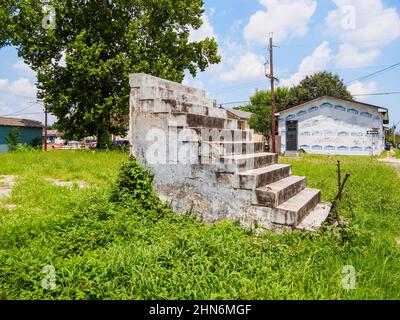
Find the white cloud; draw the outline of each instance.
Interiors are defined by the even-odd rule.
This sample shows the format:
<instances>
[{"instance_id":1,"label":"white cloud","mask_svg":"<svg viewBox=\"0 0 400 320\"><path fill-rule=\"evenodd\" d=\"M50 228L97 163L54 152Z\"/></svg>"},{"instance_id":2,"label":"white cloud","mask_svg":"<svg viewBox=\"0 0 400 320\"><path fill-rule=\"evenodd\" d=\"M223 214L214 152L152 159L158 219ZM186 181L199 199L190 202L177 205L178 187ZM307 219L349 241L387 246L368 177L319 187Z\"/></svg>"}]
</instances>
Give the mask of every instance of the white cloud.
<instances>
[{"instance_id":1,"label":"white cloud","mask_svg":"<svg viewBox=\"0 0 400 320\"><path fill-rule=\"evenodd\" d=\"M353 42L362 47L375 47L384 45L400 37L400 17L395 7L390 8L385 6L382 0L332 0L338 8L329 13L325 20L328 29L333 35L338 36L341 41L345 43Z\"/></svg>"},{"instance_id":2,"label":"white cloud","mask_svg":"<svg viewBox=\"0 0 400 320\"><path fill-rule=\"evenodd\" d=\"M18 60L17 62L12 65L12 68L16 70L22 75L26 77L31 77L36 75L36 73L22 60Z\"/></svg>"},{"instance_id":3,"label":"white cloud","mask_svg":"<svg viewBox=\"0 0 400 320\"><path fill-rule=\"evenodd\" d=\"M293 75L288 79L281 80L282 85L290 87L296 85L307 76L326 69L329 63L333 60L334 56L332 55L332 51L327 41L324 41L320 46L315 49L311 56L305 57L298 68L298 72Z\"/></svg>"},{"instance_id":4,"label":"white cloud","mask_svg":"<svg viewBox=\"0 0 400 320\"><path fill-rule=\"evenodd\" d=\"M34 102L36 99L36 87L26 78L22 77L14 81L10 81L9 79L0 79L0 116L6 116L11 117L32 119L36 120L43 121L43 110L42 105Z\"/></svg>"},{"instance_id":5,"label":"white cloud","mask_svg":"<svg viewBox=\"0 0 400 320\"><path fill-rule=\"evenodd\" d=\"M249 41L254 41L262 44L266 43L269 32L274 32L274 39L278 42L284 38L296 36L304 36L308 31L308 25L317 8L317 2L314 0L260 0L260 3L266 7L266 11L261 10L252 15L249 22L244 30L245 39Z\"/></svg>"},{"instance_id":6,"label":"white cloud","mask_svg":"<svg viewBox=\"0 0 400 320\"><path fill-rule=\"evenodd\" d=\"M20 79L14 81L10 83L8 79L0 79L0 91L8 95L18 97L26 98L30 98L34 99L36 97L37 87L30 83L29 79L25 78L18 78Z\"/></svg>"},{"instance_id":7,"label":"white cloud","mask_svg":"<svg viewBox=\"0 0 400 320\"><path fill-rule=\"evenodd\" d=\"M226 71L220 74L220 79L224 81L233 81L247 79L258 78L264 76L264 60L262 56L249 52L245 54L234 58L230 61L233 67L230 71Z\"/></svg>"},{"instance_id":8,"label":"white cloud","mask_svg":"<svg viewBox=\"0 0 400 320\"><path fill-rule=\"evenodd\" d=\"M370 82L366 84L361 83L363 82L356 81L347 87L351 94L356 95L372 94L377 92L378 88L377 89L377 84L374 82ZM358 100L364 100L368 99L368 97L358 96L359 97L354 97Z\"/></svg>"},{"instance_id":9,"label":"white cloud","mask_svg":"<svg viewBox=\"0 0 400 320\"><path fill-rule=\"evenodd\" d=\"M216 39L217 39L217 37L214 31L214 27L211 24L206 14L205 16L205 13L202 17L203 23L199 29L195 30L191 28L189 38L189 42L195 42L203 40L206 38L210 38L212 37Z\"/></svg>"},{"instance_id":10,"label":"white cloud","mask_svg":"<svg viewBox=\"0 0 400 320\"><path fill-rule=\"evenodd\" d=\"M356 67L361 67L369 65L373 61L380 55L381 51L378 49L371 49L366 51L362 51L357 47L350 44L341 44L340 47L339 52L336 57L336 65L341 68Z\"/></svg>"}]
</instances>

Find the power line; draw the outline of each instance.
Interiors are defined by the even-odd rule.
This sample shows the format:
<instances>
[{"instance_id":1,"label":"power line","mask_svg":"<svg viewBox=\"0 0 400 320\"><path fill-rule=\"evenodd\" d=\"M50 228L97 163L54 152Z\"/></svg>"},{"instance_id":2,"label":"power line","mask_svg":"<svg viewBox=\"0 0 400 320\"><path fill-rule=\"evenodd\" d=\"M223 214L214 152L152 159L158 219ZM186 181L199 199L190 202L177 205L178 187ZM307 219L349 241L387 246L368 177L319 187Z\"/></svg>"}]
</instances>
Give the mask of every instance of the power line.
<instances>
[{"instance_id":1,"label":"power line","mask_svg":"<svg viewBox=\"0 0 400 320\"><path fill-rule=\"evenodd\" d=\"M15 114L17 113L5 115L0 115L0 117L16 116L25 115L32 115L39 114L43 114L43 112L34 112L30 113L21 113Z\"/></svg>"},{"instance_id":2,"label":"power line","mask_svg":"<svg viewBox=\"0 0 400 320\"><path fill-rule=\"evenodd\" d=\"M400 66L400 62L399 62L390 66L372 73L350 81L346 83L346 85L358 81L363 81L371 79L382 74L392 70Z\"/></svg>"},{"instance_id":3,"label":"power line","mask_svg":"<svg viewBox=\"0 0 400 320\"><path fill-rule=\"evenodd\" d=\"M329 44L350 44L369 43L378 43L387 42L395 40L396 39L390 38L392 39L387 38L389 39L370 40L350 41L335 41L333 42L329 41ZM312 42L300 44L286 42L282 42L276 47L314 47L320 44L320 42L317 42L311 43Z\"/></svg>"},{"instance_id":4,"label":"power line","mask_svg":"<svg viewBox=\"0 0 400 320\"><path fill-rule=\"evenodd\" d=\"M400 94L400 91L397 91L393 92L384 92L380 93L362 94L353 94L354 97L365 96L373 96L390 95L395 95ZM247 103L251 103L251 101L249 100L243 100L241 101L235 101L223 103L219 104L222 106L227 105L242 104Z\"/></svg>"},{"instance_id":5,"label":"power line","mask_svg":"<svg viewBox=\"0 0 400 320\"><path fill-rule=\"evenodd\" d=\"M209 91L209 94L214 95L219 95L221 94L251 87L254 85L260 84L260 85L264 83L264 81L260 80L256 80L258 81L244 82L244 83L233 86L223 87L221 89L213 90ZM391 70L391 69L396 67L399 64L395 64L391 65L382 65L370 66L356 67L352 67L332 69L328 69L325 71L332 72L344 70L351 70L369 68L384 68L384 69L374 72L373 74L378 73L382 73L382 70L384 70L388 69L387 71ZM281 76L282 74L289 75L295 74L299 71L287 71L285 72L278 72ZM357 81L359 81L359 79L358 79L348 82L348 84ZM309 70L310 72L314 70Z\"/></svg>"},{"instance_id":6,"label":"power line","mask_svg":"<svg viewBox=\"0 0 400 320\"><path fill-rule=\"evenodd\" d=\"M374 96L389 95L393 95L400 94L400 91L396 92L386 92L380 93L364 94L355 94L352 96Z\"/></svg>"}]
</instances>

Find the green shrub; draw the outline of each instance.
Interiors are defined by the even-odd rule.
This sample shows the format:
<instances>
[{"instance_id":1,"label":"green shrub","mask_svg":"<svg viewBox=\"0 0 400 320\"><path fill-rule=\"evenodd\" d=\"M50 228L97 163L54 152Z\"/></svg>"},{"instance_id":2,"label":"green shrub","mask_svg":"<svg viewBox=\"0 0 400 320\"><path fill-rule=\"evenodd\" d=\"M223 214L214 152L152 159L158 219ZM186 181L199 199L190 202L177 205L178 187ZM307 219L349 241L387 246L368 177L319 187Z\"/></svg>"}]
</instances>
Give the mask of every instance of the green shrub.
<instances>
[{"instance_id":1,"label":"green shrub","mask_svg":"<svg viewBox=\"0 0 400 320\"><path fill-rule=\"evenodd\" d=\"M125 207L130 207L133 201L145 209L142 214L152 219L158 219L168 207L157 197L153 190L152 183L155 175L150 171L142 166L137 160L137 159L131 156L128 161L122 164L117 180L112 190L111 196L110 200L115 203L119 203L120 206Z\"/></svg>"},{"instance_id":2,"label":"green shrub","mask_svg":"<svg viewBox=\"0 0 400 320\"><path fill-rule=\"evenodd\" d=\"M14 147L13 152L20 153L24 153L35 152L39 150L33 147L34 146L24 145L18 145Z\"/></svg>"},{"instance_id":3,"label":"green shrub","mask_svg":"<svg viewBox=\"0 0 400 320\"><path fill-rule=\"evenodd\" d=\"M8 149L10 152L14 152L18 145L20 137L20 133L19 128L15 127L13 127L5 138L6 144L7 142Z\"/></svg>"}]
</instances>

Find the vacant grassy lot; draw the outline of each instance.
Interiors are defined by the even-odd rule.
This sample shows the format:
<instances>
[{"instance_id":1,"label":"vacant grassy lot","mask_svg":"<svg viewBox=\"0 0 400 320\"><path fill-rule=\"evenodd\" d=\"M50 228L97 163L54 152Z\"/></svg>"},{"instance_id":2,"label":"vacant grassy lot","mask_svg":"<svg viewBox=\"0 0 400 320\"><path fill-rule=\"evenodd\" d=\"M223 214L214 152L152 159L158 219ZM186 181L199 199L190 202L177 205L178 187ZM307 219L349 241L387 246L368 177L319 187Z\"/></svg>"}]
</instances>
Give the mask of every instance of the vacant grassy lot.
<instances>
[{"instance_id":1,"label":"vacant grassy lot","mask_svg":"<svg viewBox=\"0 0 400 320\"><path fill-rule=\"evenodd\" d=\"M155 222L147 218L141 205L121 206L109 202L111 186L117 175L120 164L127 156L121 153L59 152L0 155L0 174L17 175L17 183L10 198L4 201L17 205L17 209L11 211L0 208L0 298L9 299L362 299L400 299L400 249L396 243L400 236L400 180L394 169L383 165L370 158L341 158L343 169L352 173L340 210L341 214L349 220L349 226L340 230L330 227L318 233L294 232L279 234L266 233L257 238L251 230L244 230L231 221L207 226L190 216L170 213ZM281 162L291 163L295 174L308 176L309 186L321 189L324 200L330 201L335 197L337 185L336 158L306 156L300 159L281 159ZM352 265L356 270L356 290L345 291L341 286L342 267ZM47 181L48 177L72 181L86 181L91 187L81 189L58 187ZM42 283L45 276L41 271L45 265L55 266L55 290L43 290Z\"/></svg>"}]
</instances>

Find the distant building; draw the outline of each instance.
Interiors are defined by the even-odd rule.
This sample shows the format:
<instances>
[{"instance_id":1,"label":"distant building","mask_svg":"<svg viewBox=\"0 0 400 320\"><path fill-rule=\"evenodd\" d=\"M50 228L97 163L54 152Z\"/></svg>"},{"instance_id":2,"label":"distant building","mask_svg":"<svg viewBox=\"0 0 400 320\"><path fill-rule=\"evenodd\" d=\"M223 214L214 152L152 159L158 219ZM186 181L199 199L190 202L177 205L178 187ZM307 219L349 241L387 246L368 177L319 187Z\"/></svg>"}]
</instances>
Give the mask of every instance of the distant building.
<instances>
[{"instance_id":1,"label":"distant building","mask_svg":"<svg viewBox=\"0 0 400 320\"><path fill-rule=\"evenodd\" d=\"M64 144L65 142L65 141L62 137L61 133L57 130L47 130L47 143L50 144Z\"/></svg>"},{"instance_id":2,"label":"distant building","mask_svg":"<svg viewBox=\"0 0 400 320\"><path fill-rule=\"evenodd\" d=\"M226 109L227 113L228 119L235 119L239 121L239 125L241 130L250 130L249 123L250 118L252 114L249 112L244 111L235 109Z\"/></svg>"},{"instance_id":3,"label":"distant building","mask_svg":"<svg viewBox=\"0 0 400 320\"><path fill-rule=\"evenodd\" d=\"M6 138L10 133L13 127L19 128L19 143L22 144L31 145L36 142L42 142L42 133L43 125L41 122L33 120L25 119L12 118L0 117L0 152L7 152L8 148Z\"/></svg>"},{"instance_id":4,"label":"distant building","mask_svg":"<svg viewBox=\"0 0 400 320\"><path fill-rule=\"evenodd\" d=\"M384 125L389 123L388 113L388 109L373 105L354 101L324 96L285 110L280 112L278 126L281 139L281 153L294 152L302 149L308 153L315 154L344 155L380 155L385 149L385 130Z\"/></svg>"},{"instance_id":5,"label":"distant building","mask_svg":"<svg viewBox=\"0 0 400 320\"><path fill-rule=\"evenodd\" d=\"M66 144L66 140L64 139L63 138L61 132L60 132L57 130L47 130L47 148L48 150L55 149L62 149L65 144ZM43 129L43 142L45 138L45 133Z\"/></svg>"}]
</instances>

